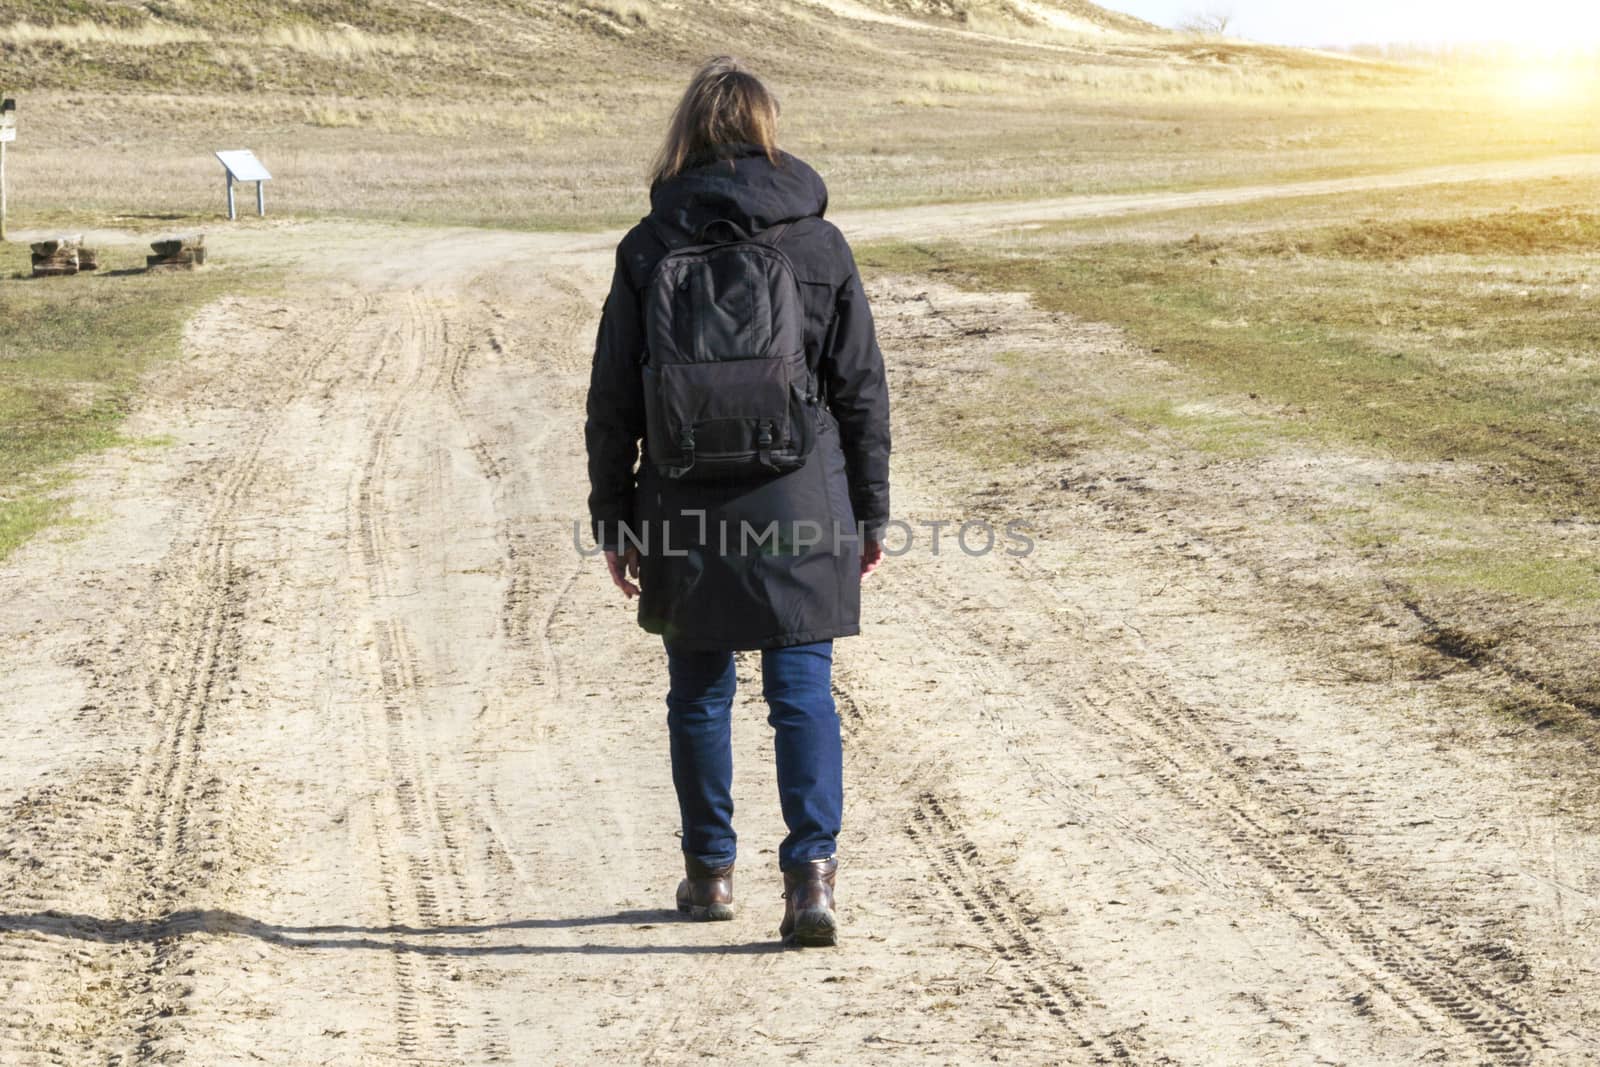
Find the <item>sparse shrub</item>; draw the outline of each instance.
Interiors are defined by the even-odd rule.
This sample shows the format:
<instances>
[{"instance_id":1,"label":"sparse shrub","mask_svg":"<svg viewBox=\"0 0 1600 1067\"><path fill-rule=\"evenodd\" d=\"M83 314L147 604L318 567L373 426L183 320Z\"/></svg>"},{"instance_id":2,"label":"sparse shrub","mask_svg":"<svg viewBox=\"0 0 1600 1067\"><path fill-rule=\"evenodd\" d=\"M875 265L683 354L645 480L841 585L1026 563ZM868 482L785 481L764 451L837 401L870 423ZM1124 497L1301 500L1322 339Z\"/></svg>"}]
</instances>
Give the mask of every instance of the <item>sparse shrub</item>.
<instances>
[{"instance_id":1,"label":"sparse shrub","mask_svg":"<svg viewBox=\"0 0 1600 1067\"><path fill-rule=\"evenodd\" d=\"M420 50L416 39L409 34L372 34L353 26L343 25L328 29L301 23L270 30L262 39L269 46L281 47L325 59L348 60L383 54L394 55L414 55Z\"/></svg>"},{"instance_id":2,"label":"sparse shrub","mask_svg":"<svg viewBox=\"0 0 1600 1067\"><path fill-rule=\"evenodd\" d=\"M1214 8L1208 10L1189 13L1180 18L1177 27L1180 31L1198 36L1221 37L1226 35L1233 22L1233 14L1225 9Z\"/></svg>"},{"instance_id":3,"label":"sparse shrub","mask_svg":"<svg viewBox=\"0 0 1600 1067\"><path fill-rule=\"evenodd\" d=\"M647 0L579 0L577 7L580 20L585 22L584 15L597 15L621 28L635 28L648 26L654 13L655 5Z\"/></svg>"},{"instance_id":4,"label":"sparse shrub","mask_svg":"<svg viewBox=\"0 0 1600 1067\"><path fill-rule=\"evenodd\" d=\"M364 126L365 122L361 114L354 110L333 105L307 106L306 121L308 125L323 128L358 128Z\"/></svg>"},{"instance_id":5,"label":"sparse shrub","mask_svg":"<svg viewBox=\"0 0 1600 1067\"><path fill-rule=\"evenodd\" d=\"M1004 80L963 72L937 72L922 75L918 80L921 84L940 92L968 94L994 94L1004 92L1013 87Z\"/></svg>"}]
</instances>

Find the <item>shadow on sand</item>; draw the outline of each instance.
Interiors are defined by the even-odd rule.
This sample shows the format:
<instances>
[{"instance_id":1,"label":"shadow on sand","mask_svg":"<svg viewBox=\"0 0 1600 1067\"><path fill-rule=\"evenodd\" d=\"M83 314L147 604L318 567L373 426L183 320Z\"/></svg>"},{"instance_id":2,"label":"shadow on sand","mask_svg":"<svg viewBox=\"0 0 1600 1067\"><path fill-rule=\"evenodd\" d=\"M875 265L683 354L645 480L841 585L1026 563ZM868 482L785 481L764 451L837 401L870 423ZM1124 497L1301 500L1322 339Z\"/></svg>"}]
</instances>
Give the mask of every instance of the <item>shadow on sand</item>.
<instances>
[{"instance_id":1,"label":"shadow on sand","mask_svg":"<svg viewBox=\"0 0 1600 1067\"><path fill-rule=\"evenodd\" d=\"M0 934L15 932L112 944L140 942L157 943L193 935L247 936L278 945L306 949L356 949L443 956L593 955L754 954L786 951L778 940L737 944L516 944L484 945L435 943L427 939L522 930L563 930L625 925L646 928L661 924L686 922L677 912L663 909L624 911L608 915L561 918L534 918L495 923L447 925L421 927L400 925L378 926L337 925L293 926L269 923L223 910L191 909L150 920L122 921L51 911L21 914L0 914Z\"/></svg>"}]
</instances>

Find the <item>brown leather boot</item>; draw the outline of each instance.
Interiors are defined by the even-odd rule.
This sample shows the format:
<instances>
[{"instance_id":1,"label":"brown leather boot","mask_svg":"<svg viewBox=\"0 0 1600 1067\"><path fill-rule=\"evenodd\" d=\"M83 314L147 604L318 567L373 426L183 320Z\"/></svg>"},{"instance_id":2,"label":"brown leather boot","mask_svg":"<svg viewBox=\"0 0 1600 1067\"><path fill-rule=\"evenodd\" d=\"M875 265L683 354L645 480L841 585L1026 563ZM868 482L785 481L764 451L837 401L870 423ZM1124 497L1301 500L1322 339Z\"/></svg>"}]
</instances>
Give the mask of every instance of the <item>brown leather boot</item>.
<instances>
[{"instance_id":1,"label":"brown leather boot","mask_svg":"<svg viewBox=\"0 0 1600 1067\"><path fill-rule=\"evenodd\" d=\"M834 908L834 893L837 864L836 856L811 861L784 873L786 909L780 928L780 934L786 944L808 946L834 946L837 940L837 921Z\"/></svg>"},{"instance_id":2,"label":"brown leather boot","mask_svg":"<svg viewBox=\"0 0 1600 1067\"><path fill-rule=\"evenodd\" d=\"M711 868L685 855L687 877L681 881L677 889L676 898L678 910L698 921L725 921L734 918L732 883L734 864Z\"/></svg>"}]
</instances>

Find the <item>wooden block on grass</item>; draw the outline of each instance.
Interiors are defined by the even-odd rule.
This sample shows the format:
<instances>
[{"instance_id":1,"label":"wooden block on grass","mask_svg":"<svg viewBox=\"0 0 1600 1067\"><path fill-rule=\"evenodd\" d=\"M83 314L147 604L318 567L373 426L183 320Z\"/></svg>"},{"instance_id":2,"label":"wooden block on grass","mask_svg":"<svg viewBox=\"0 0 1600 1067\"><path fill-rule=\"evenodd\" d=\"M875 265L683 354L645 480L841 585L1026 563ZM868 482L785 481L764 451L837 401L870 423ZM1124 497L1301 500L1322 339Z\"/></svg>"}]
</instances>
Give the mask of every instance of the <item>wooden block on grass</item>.
<instances>
[{"instance_id":1,"label":"wooden block on grass","mask_svg":"<svg viewBox=\"0 0 1600 1067\"><path fill-rule=\"evenodd\" d=\"M152 250L157 256L168 257L191 251L202 249L204 245L204 234L185 235L161 239L151 243Z\"/></svg>"},{"instance_id":2,"label":"wooden block on grass","mask_svg":"<svg viewBox=\"0 0 1600 1067\"><path fill-rule=\"evenodd\" d=\"M78 273L80 268L78 251L72 247L47 254L32 253L32 272L34 277L64 276Z\"/></svg>"},{"instance_id":3,"label":"wooden block on grass","mask_svg":"<svg viewBox=\"0 0 1600 1067\"><path fill-rule=\"evenodd\" d=\"M152 242L150 246L155 254L147 257L147 270L167 269L182 270L192 270L206 263L206 249L204 245L204 234L192 234L165 238Z\"/></svg>"}]
</instances>

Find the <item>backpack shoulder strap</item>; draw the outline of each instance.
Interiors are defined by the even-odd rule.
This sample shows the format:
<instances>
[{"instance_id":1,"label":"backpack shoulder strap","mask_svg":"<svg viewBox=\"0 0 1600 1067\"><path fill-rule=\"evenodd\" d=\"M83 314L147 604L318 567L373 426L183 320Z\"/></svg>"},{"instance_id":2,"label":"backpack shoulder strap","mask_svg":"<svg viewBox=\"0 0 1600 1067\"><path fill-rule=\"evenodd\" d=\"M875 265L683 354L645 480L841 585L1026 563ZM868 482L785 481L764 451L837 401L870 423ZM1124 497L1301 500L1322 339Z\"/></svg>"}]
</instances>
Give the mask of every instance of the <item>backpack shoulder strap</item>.
<instances>
[{"instance_id":1,"label":"backpack shoulder strap","mask_svg":"<svg viewBox=\"0 0 1600 1067\"><path fill-rule=\"evenodd\" d=\"M792 222L785 222L767 228L754 235L751 239L775 247L779 241L792 225Z\"/></svg>"}]
</instances>

